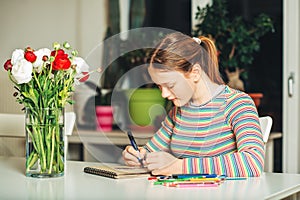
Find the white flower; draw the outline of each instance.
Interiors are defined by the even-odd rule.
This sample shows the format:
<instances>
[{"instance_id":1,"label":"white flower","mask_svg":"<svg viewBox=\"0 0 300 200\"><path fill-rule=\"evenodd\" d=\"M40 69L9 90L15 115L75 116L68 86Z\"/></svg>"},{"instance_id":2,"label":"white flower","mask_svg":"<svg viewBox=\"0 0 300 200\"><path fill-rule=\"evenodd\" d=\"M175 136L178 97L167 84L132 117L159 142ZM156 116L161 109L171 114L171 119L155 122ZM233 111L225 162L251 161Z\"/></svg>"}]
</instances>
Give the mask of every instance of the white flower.
<instances>
[{"instance_id":1,"label":"white flower","mask_svg":"<svg viewBox=\"0 0 300 200\"><path fill-rule=\"evenodd\" d=\"M17 49L13 51L11 61L12 65L15 65L19 60L24 59L24 50L20 49Z\"/></svg>"},{"instance_id":2,"label":"white flower","mask_svg":"<svg viewBox=\"0 0 300 200\"><path fill-rule=\"evenodd\" d=\"M76 65L76 70L77 74L81 74L83 72L88 72L89 70L89 66L85 61L83 58L79 57L73 57L73 59L72 64Z\"/></svg>"},{"instance_id":3,"label":"white flower","mask_svg":"<svg viewBox=\"0 0 300 200\"><path fill-rule=\"evenodd\" d=\"M15 64L14 63L11 72L14 78L18 84L27 83L32 79L32 72L33 68L32 63L28 62L24 57L21 59L16 59Z\"/></svg>"},{"instance_id":4,"label":"white flower","mask_svg":"<svg viewBox=\"0 0 300 200\"><path fill-rule=\"evenodd\" d=\"M36 61L33 64L33 66L38 73L40 73L42 70L43 65L44 61L43 60L43 56L48 56L46 57L50 58L51 50L47 48L43 48L41 49L40 49L36 51L34 51L34 53L37 57Z\"/></svg>"}]
</instances>

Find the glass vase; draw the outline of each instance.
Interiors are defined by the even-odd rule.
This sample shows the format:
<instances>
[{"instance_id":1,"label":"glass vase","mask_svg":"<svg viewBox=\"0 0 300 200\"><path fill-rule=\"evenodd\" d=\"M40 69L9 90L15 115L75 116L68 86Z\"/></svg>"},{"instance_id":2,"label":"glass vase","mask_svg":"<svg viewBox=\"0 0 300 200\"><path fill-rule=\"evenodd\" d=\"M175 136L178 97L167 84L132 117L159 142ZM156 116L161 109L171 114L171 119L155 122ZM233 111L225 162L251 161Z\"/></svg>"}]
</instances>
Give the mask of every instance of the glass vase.
<instances>
[{"instance_id":1,"label":"glass vase","mask_svg":"<svg viewBox=\"0 0 300 200\"><path fill-rule=\"evenodd\" d=\"M65 164L64 139L64 108L26 108L26 118L25 122L26 136L26 176L31 177L56 177L64 175Z\"/></svg>"}]
</instances>

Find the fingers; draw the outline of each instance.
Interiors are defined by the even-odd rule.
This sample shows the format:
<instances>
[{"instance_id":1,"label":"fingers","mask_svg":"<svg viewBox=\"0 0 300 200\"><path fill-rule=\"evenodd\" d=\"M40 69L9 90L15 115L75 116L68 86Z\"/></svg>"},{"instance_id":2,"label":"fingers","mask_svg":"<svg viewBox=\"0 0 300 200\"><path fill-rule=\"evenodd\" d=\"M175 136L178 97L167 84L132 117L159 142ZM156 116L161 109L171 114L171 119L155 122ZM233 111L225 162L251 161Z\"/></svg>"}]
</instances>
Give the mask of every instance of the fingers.
<instances>
[{"instance_id":1,"label":"fingers","mask_svg":"<svg viewBox=\"0 0 300 200\"><path fill-rule=\"evenodd\" d=\"M136 166L141 164L139 163L137 157L133 154L137 151L134 150L133 147L131 146L127 146L123 152L122 153L122 154L125 164L132 166ZM134 153L133 151L134 151L135 151Z\"/></svg>"},{"instance_id":2,"label":"fingers","mask_svg":"<svg viewBox=\"0 0 300 200\"><path fill-rule=\"evenodd\" d=\"M140 154L140 158L144 160L146 159L147 152L144 148L140 147L139 148Z\"/></svg>"},{"instance_id":3,"label":"fingers","mask_svg":"<svg viewBox=\"0 0 300 200\"><path fill-rule=\"evenodd\" d=\"M146 149L142 148L144 147L139 147L139 150L141 154L145 155L147 153Z\"/></svg>"},{"instance_id":4,"label":"fingers","mask_svg":"<svg viewBox=\"0 0 300 200\"><path fill-rule=\"evenodd\" d=\"M139 151L141 152L136 151L132 146L127 146L123 152L122 153L123 159L126 165L135 166L139 166L141 165L138 159L139 156L142 160L144 158L146 154L146 150L141 147L139 147Z\"/></svg>"}]
</instances>

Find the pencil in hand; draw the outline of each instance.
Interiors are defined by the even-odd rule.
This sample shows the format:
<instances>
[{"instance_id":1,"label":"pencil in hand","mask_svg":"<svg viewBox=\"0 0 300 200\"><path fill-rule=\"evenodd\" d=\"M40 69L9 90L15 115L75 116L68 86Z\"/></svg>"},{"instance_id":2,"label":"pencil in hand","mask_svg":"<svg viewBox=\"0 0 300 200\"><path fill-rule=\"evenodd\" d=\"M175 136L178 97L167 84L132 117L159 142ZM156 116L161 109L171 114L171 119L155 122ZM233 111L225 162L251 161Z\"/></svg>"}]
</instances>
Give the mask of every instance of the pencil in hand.
<instances>
[{"instance_id":1,"label":"pencil in hand","mask_svg":"<svg viewBox=\"0 0 300 200\"><path fill-rule=\"evenodd\" d=\"M133 136L131 131L127 131L127 134L131 144L134 149L138 152L138 156L137 158L141 165L141 167L144 167L143 160L141 157L140 152L137 145L135 140Z\"/></svg>"}]
</instances>

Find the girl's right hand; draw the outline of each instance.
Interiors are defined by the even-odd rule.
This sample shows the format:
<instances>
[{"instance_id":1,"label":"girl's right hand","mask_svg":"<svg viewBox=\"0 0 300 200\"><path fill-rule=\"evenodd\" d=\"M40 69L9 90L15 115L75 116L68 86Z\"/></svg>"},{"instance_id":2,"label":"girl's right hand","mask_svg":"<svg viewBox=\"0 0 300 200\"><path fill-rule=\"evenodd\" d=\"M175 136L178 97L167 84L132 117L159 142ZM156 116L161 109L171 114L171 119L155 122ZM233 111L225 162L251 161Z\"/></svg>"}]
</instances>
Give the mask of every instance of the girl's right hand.
<instances>
[{"instance_id":1,"label":"girl's right hand","mask_svg":"<svg viewBox=\"0 0 300 200\"><path fill-rule=\"evenodd\" d=\"M123 159L126 165L133 166L141 166L140 161L139 163L138 157L140 157L143 161L144 166L146 164L145 159L147 151L143 148L141 147L137 147L139 148L139 152L134 149L130 144L128 147L127 145L125 149L122 153Z\"/></svg>"}]
</instances>

